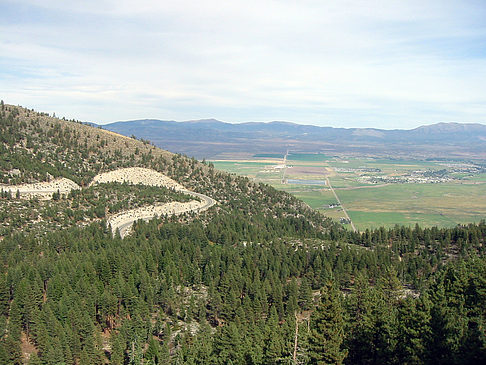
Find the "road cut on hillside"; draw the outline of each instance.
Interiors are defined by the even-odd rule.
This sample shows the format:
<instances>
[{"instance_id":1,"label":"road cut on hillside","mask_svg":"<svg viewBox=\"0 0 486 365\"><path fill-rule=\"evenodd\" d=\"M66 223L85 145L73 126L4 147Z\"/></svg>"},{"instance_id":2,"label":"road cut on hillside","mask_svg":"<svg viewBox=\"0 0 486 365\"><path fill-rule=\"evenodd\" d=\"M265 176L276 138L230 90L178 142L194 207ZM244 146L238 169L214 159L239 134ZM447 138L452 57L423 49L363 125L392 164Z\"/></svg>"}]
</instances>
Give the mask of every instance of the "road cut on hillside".
<instances>
[{"instance_id":1,"label":"road cut on hillside","mask_svg":"<svg viewBox=\"0 0 486 365\"><path fill-rule=\"evenodd\" d=\"M200 212L205 210L216 204L215 200L203 194L193 192L188 190L183 186L172 179L159 172L151 169L138 167L124 168L96 175L90 185L94 184L114 182L146 185L151 186L161 186L190 195L198 199L186 203L176 202L161 204L124 211L113 216L108 219L107 224L110 225L113 233L118 229L122 238L129 234L134 222L141 219L147 221L165 215L179 215L188 212Z\"/></svg>"},{"instance_id":2,"label":"road cut on hillside","mask_svg":"<svg viewBox=\"0 0 486 365\"><path fill-rule=\"evenodd\" d=\"M207 209L216 204L215 200L208 196L188 190L183 186L172 179L159 172L151 169L138 167L124 168L102 173L95 176L89 186L105 183L115 182L135 185L139 184L157 187L165 187L197 198L186 203L178 202L172 202L137 208L120 212L107 218L107 224L111 227L113 235L118 230L122 238L129 234L134 222L141 219L147 221L157 217L164 216L178 215L189 212L199 213ZM72 190L77 190L82 188L72 181L66 178L61 178L48 182L43 182L31 184L15 185L8 185L0 186L5 191L10 191L15 195L18 189L22 198L37 197L48 200L52 198L52 194L56 192L63 194L67 194Z\"/></svg>"},{"instance_id":3,"label":"road cut on hillside","mask_svg":"<svg viewBox=\"0 0 486 365\"><path fill-rule=\"evenodd\" d=\"M58 192L61 194L68 194L72 190L78 190L82 188L72 180L65 178L58 178L48 182L41 182L29 184L13 185L0 185L0 189L3 189L4 192L10 192L14 197L18 190L22 199L24 198L28 199L33 198L38 198L44 200L48 200L52 199L52 194Z\"/></svg>"},{"instance_id":4,"label":"road cut on hillside","mask_svg":"<svg viewBox=\"0 0 486 365\"><path fill-rule=\"evenodd\" d=\"M141 184L143 185L164 187L173 189L177 191L187 191L184 187L172 179L159 172L151 169L138 167L133 167L129 168L123 168L99 174L95 176L90 184L90 186L95 184L115 182L122 183L126 182L134 185Z\"/></svg>"},{"instance_id":5,"label":"road cut on hillside","mask_svg":"<svg viewBox=\"0 0 486 365\"><path fill-rule=\"evenodd\" d=\"M107 224L111 227L113 234L118 230L122 239L129 233L135 221L140 220L148 221L156 217L165 216L178 215L189 212L199 212L207 209L216 203L214 200L206 196L207 199L195 200L183 203L181 202L171 202L163 204L137 208L121 212L111 217L107 220Z\"/></svg>"}]
</instances>

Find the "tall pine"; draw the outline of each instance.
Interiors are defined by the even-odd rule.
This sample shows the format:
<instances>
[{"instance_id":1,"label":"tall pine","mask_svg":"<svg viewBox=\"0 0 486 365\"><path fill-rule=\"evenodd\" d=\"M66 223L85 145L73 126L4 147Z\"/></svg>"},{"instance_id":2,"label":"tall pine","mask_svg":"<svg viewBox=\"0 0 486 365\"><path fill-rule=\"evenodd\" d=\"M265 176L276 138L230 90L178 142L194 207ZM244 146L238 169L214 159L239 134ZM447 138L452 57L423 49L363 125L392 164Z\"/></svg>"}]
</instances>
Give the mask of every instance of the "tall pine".
<instances>
[{"instance_id":1,"label":"tall pine","mask_svg":"<svg viewBox=\"0 0 486 365\"><path fill-rule=\"evenodd\" d=\"M342 345L344 338L344 312L341 303L341 295L338 289L329 281L321 292L321 299L317 308L311 317L311 331L309 341L309 355L311 360L310 364L342 364L347 354L347 350L343 349Z\"/></svg>"}]
</instances>

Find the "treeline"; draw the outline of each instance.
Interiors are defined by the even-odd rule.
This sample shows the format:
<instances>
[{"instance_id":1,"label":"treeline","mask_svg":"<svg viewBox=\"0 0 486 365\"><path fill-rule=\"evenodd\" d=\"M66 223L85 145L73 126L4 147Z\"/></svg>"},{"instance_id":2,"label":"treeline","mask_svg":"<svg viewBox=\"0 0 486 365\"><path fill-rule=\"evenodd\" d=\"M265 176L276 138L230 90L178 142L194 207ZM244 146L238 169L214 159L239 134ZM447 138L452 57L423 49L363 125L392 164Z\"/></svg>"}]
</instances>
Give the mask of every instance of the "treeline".
<instances>
[{"instance_id":1,"label":"treeline","mask_svg":"<svg viewBox=\"0 0 486 365\"><path fill-rule=\"evenodd\" d=\"M45 181L52 177L63 177L68 178L83 186L88 184L99 171L131 166L135 164L145 165L153 159L154 146L148 146L141 142L127 139L120 136L111 136L101 130L85 125L58 119L18 107L10 106L5 106L0 112L0 153L3 157L0 161L0 182L7 184L17 184L26 182ZM20 174L8 174L13 169L18 169ZM166 155L159 150L159 156Z\"/></svg>"},{"instance_id":2,"label":"treeline","mask_svg":"<svg viewBox=\"0 0 486 365\"><path fill-rule=\"evenodd\" d=\"M486 261L473 252L466 259L455 258L427 276L427 287L418 292L407 292L399 272L403 261L393 250L383 248L367 249L342 242L318 239L311 234L312 230L291 218L261 218L246 223L243 215L228 216L224 214L206 225L196 221L184 225L167 220L158 228L160 222L139 223L134 236L125 239L113 238L103 225L52 233L43 238L18 235L1 240L3 274L0 280L0 363L22 363L21 347L29 343L35 348L30 357L30 364L91 364L102 363L107 359L114 364L168 363L205 364L228 364L341 363L478 363L486 358L484 323L486 312ZM265 232L266 236L252 237L252 228L256 226L255 232ZM223 236L226 231L234 231L235 235Z\"/></svg>"}]
</instances>

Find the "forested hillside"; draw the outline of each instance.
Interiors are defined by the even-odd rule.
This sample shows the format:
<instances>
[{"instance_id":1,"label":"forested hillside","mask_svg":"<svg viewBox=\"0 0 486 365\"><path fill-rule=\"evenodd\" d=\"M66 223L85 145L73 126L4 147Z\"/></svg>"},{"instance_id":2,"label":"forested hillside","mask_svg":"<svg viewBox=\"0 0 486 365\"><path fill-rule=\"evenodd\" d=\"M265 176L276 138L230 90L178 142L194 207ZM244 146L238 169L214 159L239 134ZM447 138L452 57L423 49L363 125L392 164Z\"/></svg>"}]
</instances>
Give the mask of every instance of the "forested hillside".
<instances>
[{"instance_id":1,"label":"forested hillside","mask_svg":"<svg viewBox=\"0 0 486 365\"><path fill-rule=\"evenodd\" d=\"M183 195L165 191L157 196L152 189L139 186L129 191L122 186L112 186L108 188L105 184L55 197L55 203L34 199L22 202L15 198L16 188L7 191L7 186L50 180L61 177L69 179L83 187L87 186L97 173L133 166L150 168L165 174L189 189L211 196L220 203L216 210L226 211L235 209L248 215L279 216L299 218L306 217L311 224L322 229L331 225L324 217L316 214L300 201L265 185L252 183L246 178L229 175L215 170L211 164L201 163L194 159L160 150L145 140L139 141L73 121L65 121L26 109L2 104L0 118L0 180L5 186L0 185L3 202L0 208L0 237L20 229L27 231L61 228L78 224L86 224L104 218L106 214L114 213L123 208L133 208L149 202L160 202L172 200L185 201ZM141 191L135 196L136 189Z\"/></svg>"},{"instance_id":2,"label":"forested hillside","mask_svg":"<svg viewBox=\"0 0 486 365\"><path fill-rule=\"evenodd\" d=\"M157 149L147 141L134 140L73 121L66 121L2 103L0 123L0 173L4 186L44 181L61 177L73 180L83 188L66 195L56 193L50 200L28 198L4 191L1 198L0 283L0 364L316 364L320 363L371 364L469 364L486 362L486 247L486 222L449 229L398 227L358 233L348 232L289 195L247 179L219 172L210 164ZM123 239L107 230L106 217L120 210L157 201L183 201L188 196L168 189L110 183L86 187L98 172L138 166L160 171L189 189L212 197L219 203L204 212L137 222L132 234Z\"/></svg>"}]
</instances>

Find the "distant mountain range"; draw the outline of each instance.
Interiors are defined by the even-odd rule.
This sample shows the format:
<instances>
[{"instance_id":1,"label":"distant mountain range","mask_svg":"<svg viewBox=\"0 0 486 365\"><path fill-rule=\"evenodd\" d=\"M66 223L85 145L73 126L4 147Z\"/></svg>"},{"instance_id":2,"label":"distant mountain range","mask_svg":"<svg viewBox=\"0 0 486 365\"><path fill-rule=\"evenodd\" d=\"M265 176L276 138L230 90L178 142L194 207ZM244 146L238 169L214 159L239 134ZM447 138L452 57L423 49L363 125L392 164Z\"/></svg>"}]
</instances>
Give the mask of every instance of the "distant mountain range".
<instances>
[{"instance_id":1,"label":"distant mountain range","mask_svg":"<svg viewBox=\"0 0 486 365\"><path fill-rule=\"evenodd\" d=\"M221 158L238 155L242 157L257 153L284 153L287 149L300 152L314 152L387 156L475 158L486 159L486 125L480 124L445 123L423 126L409 130L387 130L368 128L344 128L322 127L284 122L252 122L235 124L222 122L214 119L208 119L180 122L145 119L105 124L102 128L124 135L147 139L159 147L199 158Z\"/></svg>"}]
</instances>

